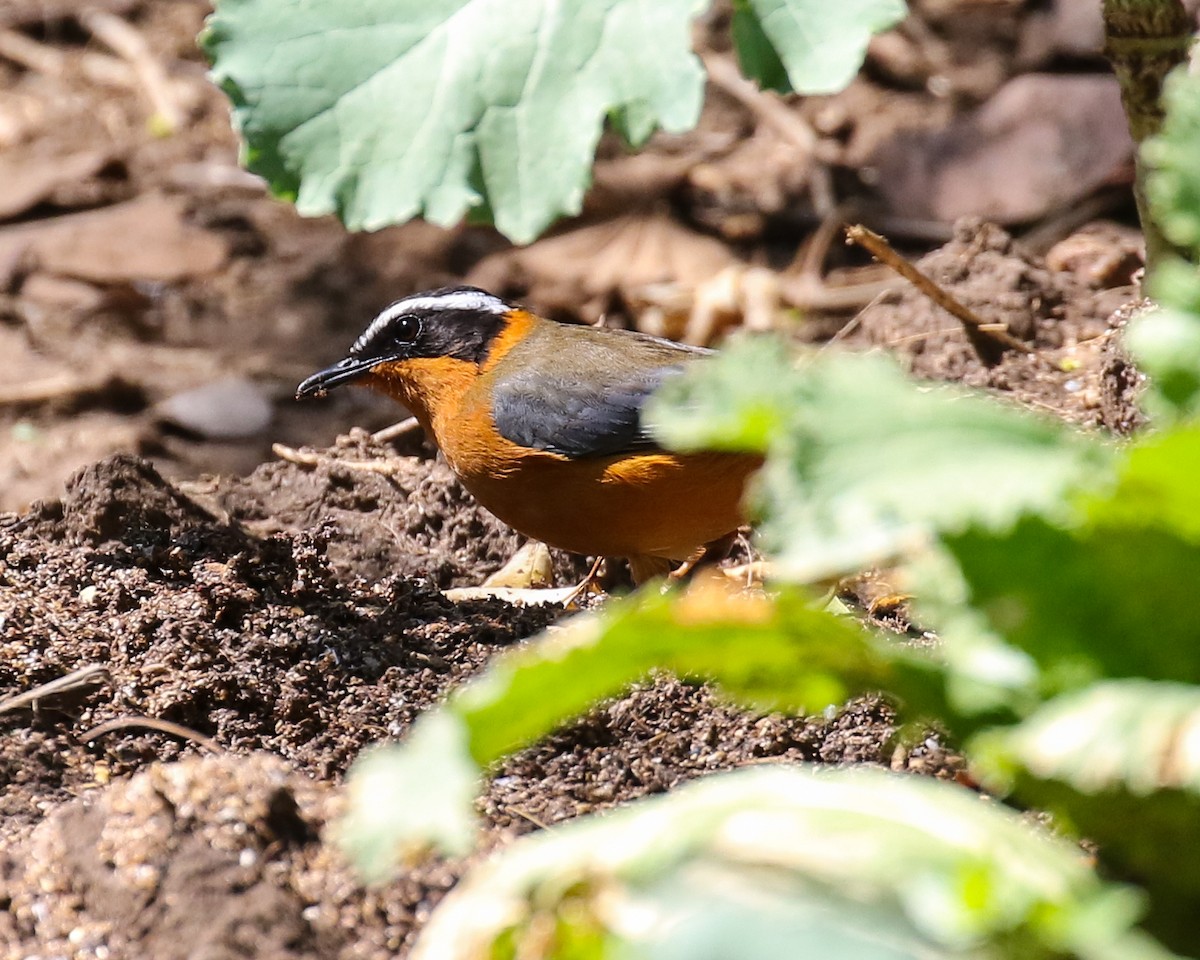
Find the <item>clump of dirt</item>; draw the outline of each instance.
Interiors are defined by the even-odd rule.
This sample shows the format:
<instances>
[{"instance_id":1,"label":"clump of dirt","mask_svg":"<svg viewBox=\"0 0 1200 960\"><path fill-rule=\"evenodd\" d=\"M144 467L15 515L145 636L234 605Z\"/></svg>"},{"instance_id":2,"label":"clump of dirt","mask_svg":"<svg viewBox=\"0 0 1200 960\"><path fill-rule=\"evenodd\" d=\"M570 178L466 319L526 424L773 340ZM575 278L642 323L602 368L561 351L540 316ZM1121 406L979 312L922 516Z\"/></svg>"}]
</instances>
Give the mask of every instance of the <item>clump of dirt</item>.
<instances>
[{"instance_id":1,"label":"clump of dirt","mask_svg":"<svg viewBox=\"0 0 1200 960\"><path fill-rule=\"evenodd\" d=\"M202 503L138 458L117 455L72 477L65 498L0 521L0 582L7 598L0 626L0 691L22 692L70 675L76 682L0 711L0 899L11 907L0 931L19 956L52 949L73 956L106 949L110 957L234 956L383 958L407 946L464 865L434 859L381 890L364 890L328 838L339 803L334 789L352 758L367 744L401 736L415 718L499 653L560 617L559 608L518 608L496 601L454 605L425 578L397 575L370 550L329 560L335 541L360 529L338 513L401 516L407 496L431 519L408 561L416 571L419 557L459 557L450 568L475 575L501 540L469 550L462 531L497 527L457 493L440 493L442 468L430 460L391 457L396 476L346 465L378 450L362 435L305 462L270 465L246 480L210 485ZM825 718L759 716L723 703L711 690L664 676L647 682L500 766L480 804L491 846L527 830L668 788L703 773L764 761L886 762L894 724L882 701L859 701ZM937 747L930 763L901 758L897 765L953 776L959 759ZM274 502L304 531L254 532Z\"/></svg>"},{"instance_id":2,"label":"clump of dirt","mask_svg":"<svg viewBox=\"0 0 1200 960\"><path fill-rule=\"evenodd\" d=\"M302 450L295 459L264 463L246 477L221 478L185 485L194 497L258 536L314 530L325 542L325 560L338 577L376 579L385 574L423 578L440 588L476 585L508 559L524 539L477 504L443 462L403 455L356 429L325 451ZM557 563L565 578L573 576L580 564L561 552Z\"/></svg>"},{"instance_id":3,"label":"clump of dirt","mask_svg":"<svg viewBox=\"0 0 1200 960\"><path fill-rule=\"evenodd\" d=\"M1121 322L1115 312L1135 295L1132 286L1094 287L1069 270L1052 270L998 226L965 219L957 225L952 240L916 263L923 272L988 323L1003 324L1010 334L1033 347L1031 354L1008 350L996 358L975 347L960 323L913 286L889 293L859 315L857 331L848 340L883 347L905 360L915 377L953 381L1000 392L1022 403L1081 424L1128 430L1135 421L1132 391L1116 391L1116 383L1105 384L1109 345Z\"/></svg>"},{"instance_id":4,"label":"clump of dirt","mask_svg":"<svg viewBox=\"0 0 1200 960\"><path fill-rule=\"evenodd\" d=\"M496 602L454 606L427 581L386 574L349 586L334 577L325 559L326 533L258 538L238 525L206 518L205 512L144 462L121 455L86 470L72 481L65 501L0 526L0 572L7 596L0 640L0 689L25 691L90 664L103 666L107 681L64 705L56 699L40 704L22 736L42 739L39 752L61 775L60 792L90 781L94 760L107 756L108 772L117 775L151 760L175 758L187 744L157 734L129 733L92 749L77 734L122 717L149 717L172 721L242 750L269 749L317 777L336 775L365 743L395 735L452 683L472 673L495 651L541 629L556 613L550 608L515 609ZM29 764L24 746L0 747L0 761L14 778ZM48 796L35 791L23 798L6 794L5 805L24 804L31 818ZM74 732L61 723L65 709Z\"/></svg>"}]
</instances>

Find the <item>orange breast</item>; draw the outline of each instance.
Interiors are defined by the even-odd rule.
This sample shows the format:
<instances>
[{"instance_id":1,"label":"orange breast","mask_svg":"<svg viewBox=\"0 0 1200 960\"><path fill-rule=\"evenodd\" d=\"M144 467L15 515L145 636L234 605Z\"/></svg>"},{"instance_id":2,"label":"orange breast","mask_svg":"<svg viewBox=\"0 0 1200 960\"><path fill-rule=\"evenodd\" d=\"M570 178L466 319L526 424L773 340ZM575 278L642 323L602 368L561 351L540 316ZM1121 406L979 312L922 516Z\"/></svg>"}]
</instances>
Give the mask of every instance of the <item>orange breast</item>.
<instances>
[{"instance_id":1,"label":"orange breast","mask_svg":"<svg viewBox=\"0 0 1200 960\"><path fill-rule=\"evenodd\" d=\"M517 446L496 433L485 400L472 389L452 416L434 417L433 428L449 464L479 502L505 522L526 535L572 552L610 556L648 555L674 559L686 559L695 548L735 530L744 520L741 504L747 478L760 464L758 458L725 454L689 454L654 453L579 460Z\"/></svg>"}]
</instances>

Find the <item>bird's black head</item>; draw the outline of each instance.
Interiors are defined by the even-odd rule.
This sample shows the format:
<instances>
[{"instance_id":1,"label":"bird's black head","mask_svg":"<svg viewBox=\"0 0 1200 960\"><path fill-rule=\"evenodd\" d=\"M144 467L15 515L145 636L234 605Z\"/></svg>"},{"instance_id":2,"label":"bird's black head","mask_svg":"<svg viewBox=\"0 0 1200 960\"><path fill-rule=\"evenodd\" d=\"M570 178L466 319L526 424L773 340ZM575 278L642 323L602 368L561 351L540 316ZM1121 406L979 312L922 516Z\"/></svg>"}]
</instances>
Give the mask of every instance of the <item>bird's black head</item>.
<instances>
[{"instance_id":1,"label":"bird's black head","mask_svg":"<svg viewBox=\"0 0 1200 960\"><path fill-rule=\"evenodd\" d=\"M517 308L500 298L474 287L457 286L416 294L393 303L379 314L350 348L348 356L338 363L307 378L297 389L297 398L320 396L332 388L361 379L379 365L417 359L444 358L478 364L485 360L492 342L506 324L509 314Z\"/></svg>"}]
</instances>

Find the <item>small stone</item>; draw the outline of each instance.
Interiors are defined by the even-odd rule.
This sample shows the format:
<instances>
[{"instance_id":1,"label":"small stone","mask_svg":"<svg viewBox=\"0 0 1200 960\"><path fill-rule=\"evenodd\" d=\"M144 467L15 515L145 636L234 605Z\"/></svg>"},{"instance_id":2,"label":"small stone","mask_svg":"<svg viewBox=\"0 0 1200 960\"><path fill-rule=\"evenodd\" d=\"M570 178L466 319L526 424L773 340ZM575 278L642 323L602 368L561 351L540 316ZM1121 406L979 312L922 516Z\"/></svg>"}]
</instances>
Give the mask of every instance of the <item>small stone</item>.
<instances>
[{"instance_id":1,"label":"small stone","mask_svg":"<svg viewBox=\"0 0 1200 960\"><path fill-rule=\"evenodd\" d=\"M269 426L273 416L273 407L262 389L247 378L233 377L212 382L203 386L173 396L158 405L156 412L160 419L206 439L217 440L237 440L257 435Z\"/></svg>"}]
</instances>

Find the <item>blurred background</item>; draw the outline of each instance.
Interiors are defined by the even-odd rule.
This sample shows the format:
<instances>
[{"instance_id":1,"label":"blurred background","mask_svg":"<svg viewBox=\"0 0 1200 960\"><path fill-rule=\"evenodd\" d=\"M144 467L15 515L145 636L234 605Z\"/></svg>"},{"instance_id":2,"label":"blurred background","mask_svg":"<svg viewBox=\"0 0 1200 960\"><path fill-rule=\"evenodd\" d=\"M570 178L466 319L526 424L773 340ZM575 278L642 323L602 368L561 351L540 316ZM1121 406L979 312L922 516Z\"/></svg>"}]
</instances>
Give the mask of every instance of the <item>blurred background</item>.
<instances>
[{"instance_id":1,"label":"blurred background","mask_svg":"<svg viewBox=\"0 0 1200 960\"><path fill-rule=\"evenodd\" d=\"M899 304L901 282L842 244L837 228L844 219L865 221L913 257L942 246L961 217L983 217L1020 236L1026 250L1078 294L1080 329L1102 333L1112 310L1130 296L1141 253L1131 192L1132 150L1113 77L1103 56L1098 0L915 0L903 25L873 40L864 72L844 92L832 97L778 98L741 79L728 48L729 4L717 3L695 29L711 77L702 122L685 136L658 135L636 156L606 136L583 214L521 250L486 228L441 229L417 221L371 234L350 235L333 219L303 220L240 167L226 100L210 83L195 40L210 6L200 0L4 0L0 5L0 510L20 510L36 499L55 496L75 469L115 451L140 452L172 478L247 471L271 456L270 443L325 445L354 425L378 430L398 418L395 408L363 391L341 391L324 403L296 404L291 397L297 381L337 357L378 309L411 291L454 282L476 283L561 319L626 325L699 343L716 342L730 327L781 328L804 340L904 344L904 318L849 324L867 304ZM975 270L975 300L1000 303L1029 284L1018 274ZM978 226L966 229L941 269L950 271Z\"/></svg>"}]
</instances>

